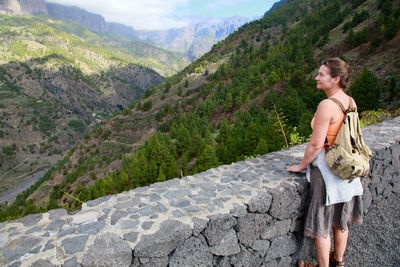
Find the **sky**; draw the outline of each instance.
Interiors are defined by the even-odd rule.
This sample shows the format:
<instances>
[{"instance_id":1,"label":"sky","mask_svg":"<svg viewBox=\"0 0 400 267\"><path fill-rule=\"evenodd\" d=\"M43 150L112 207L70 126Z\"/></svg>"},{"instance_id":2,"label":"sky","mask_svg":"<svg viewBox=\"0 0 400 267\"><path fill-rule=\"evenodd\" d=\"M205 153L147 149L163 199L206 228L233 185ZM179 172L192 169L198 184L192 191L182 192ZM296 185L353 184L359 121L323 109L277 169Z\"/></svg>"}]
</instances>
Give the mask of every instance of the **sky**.
<instances>
[{"instance_id":1,"label":"sky","mask_svg":"<svg viewBox=\"0 0 400 267\"><path fill-rule=\"evenodd\" d=\"M278 0L82 0L45 0L48 2L80 7L90 12L102 15L107 22L116 22L131 26L136 30L157 30L183 27L200 18L211 17L223 18L224 17L231 17L237 15L245 17L259 17L272 7L273 3Z\"/></svg>"}]
</instances>

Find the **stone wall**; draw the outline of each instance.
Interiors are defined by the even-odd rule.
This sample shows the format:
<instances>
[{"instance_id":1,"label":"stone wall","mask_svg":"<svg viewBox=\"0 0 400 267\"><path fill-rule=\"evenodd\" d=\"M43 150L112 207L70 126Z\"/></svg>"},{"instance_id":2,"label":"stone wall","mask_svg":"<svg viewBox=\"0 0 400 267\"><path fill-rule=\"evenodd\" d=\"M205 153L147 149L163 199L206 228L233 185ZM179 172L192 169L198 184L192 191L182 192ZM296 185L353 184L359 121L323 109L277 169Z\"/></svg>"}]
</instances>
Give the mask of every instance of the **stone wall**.
<instances>
[{"instance_id":1,"label":"stone wall","mask_svg":"<svg viewBox=\"0 0 400 267\"><path fill-rule=\"evenodd\" d=\"M312 247L311 242L303 242L302 231L302 220L308 187L304 174L286 173L286 168L300 161L305 150L306 144L228 165L224 165L196 175L168 181L87 202L78 213L69 214L63 209L52 210L47 213L30 215L20 219L0 224L0 264L7 266L232 266L292 266L300 255ZM373 152L370 176L365 181L364 205L367 210L372 203L381 201L390 193L400 194L400 118L363 128L365 140Z\"/></svg>"}]
</instances>

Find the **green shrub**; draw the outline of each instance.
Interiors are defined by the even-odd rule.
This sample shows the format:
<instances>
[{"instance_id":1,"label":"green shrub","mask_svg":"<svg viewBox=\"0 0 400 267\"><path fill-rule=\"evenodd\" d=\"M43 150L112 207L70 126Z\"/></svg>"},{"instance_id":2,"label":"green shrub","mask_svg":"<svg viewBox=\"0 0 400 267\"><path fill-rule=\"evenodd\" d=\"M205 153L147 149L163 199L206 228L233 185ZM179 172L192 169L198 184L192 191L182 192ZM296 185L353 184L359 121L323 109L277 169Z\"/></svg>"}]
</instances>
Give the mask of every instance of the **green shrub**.
<instances>
[{"instance_id":1,"label":"green shrub","mask_svg":"<svg viewBox=\"0 0 400 267\"><path fill-rule=\"evenodd\" d=\"M149 100L147 101L143 104L142 109L144 111L149 111L152 107L152 102L153 101Z\"/></svg>"},{"instance_id":2,"label":"green shrub","mask_svg":"<svg viewBox=\"0 0 400 267\"><path fill-rule=\"evenodd\" d=\"M85 129L85 123L83 121L79 120L72 120L67 124L71 127L72 127L75 132L83 132Z\"/></svg>"}]
</instances>

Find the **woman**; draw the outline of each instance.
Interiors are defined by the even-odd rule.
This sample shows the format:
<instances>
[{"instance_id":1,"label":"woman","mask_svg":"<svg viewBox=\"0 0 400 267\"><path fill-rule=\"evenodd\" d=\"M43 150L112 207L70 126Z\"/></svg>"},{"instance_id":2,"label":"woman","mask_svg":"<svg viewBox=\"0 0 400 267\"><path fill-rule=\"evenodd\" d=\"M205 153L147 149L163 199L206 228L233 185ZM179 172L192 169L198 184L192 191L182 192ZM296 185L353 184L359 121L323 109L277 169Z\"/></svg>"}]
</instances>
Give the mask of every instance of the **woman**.
<instances>
[{"instance_id":1,"label":"woman","mask_svg":"<svg viewBox=\"0 0 400 267\"><path fill-rule=\"evenodd\" d=\"M362 187L359 177L350 184L334 175L327 166L325 160L324 144L326 139L331 147L344 119L344 114L338 104L326 98L319 105L312 121L313 132L303 158L300 164L287 168L291 172L300 172L307 168L307 176L310 177L309 204L305 222L304 235L313 238L317 254L319 267L338 266L344 266L343 258L347 243L348 235L348 221L355 221L362 222ZM342 60L338 58L333 58L323 61L316 78L318 89L324 91L328 98L337 98L347 110L352 99L345 93L349 86L349 66ZM332 197L327 198L327 191L332 192L347 193L346 202L331 201ZM330 231L333 227L334 241L334 251L330 253L331 242ZM299 266L314 266L300 260Z\"/></svg>"}]
</instances>

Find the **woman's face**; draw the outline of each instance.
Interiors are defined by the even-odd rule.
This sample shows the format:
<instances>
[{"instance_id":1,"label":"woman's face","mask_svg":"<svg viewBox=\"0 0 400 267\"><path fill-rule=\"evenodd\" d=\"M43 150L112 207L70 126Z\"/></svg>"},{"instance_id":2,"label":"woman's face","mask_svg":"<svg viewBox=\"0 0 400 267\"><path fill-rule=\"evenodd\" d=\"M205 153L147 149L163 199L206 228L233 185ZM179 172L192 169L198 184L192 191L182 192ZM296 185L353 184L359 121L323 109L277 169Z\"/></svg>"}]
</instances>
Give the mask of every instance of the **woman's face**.
<instances>
[{"instance_id":1,"label":"woman's face","mask_svg":"<svg viewBox=\"0 0 400 267\"><path fill-rule=\"evenodd\" d=\"M331 76L329 72L329 68L327 66L323 65L322 65L319 70L318 74L315 79L317 82L317 88L321 90L332 88L335 84L335 80L337 80Z\"/></svg>"}]
</instances>

